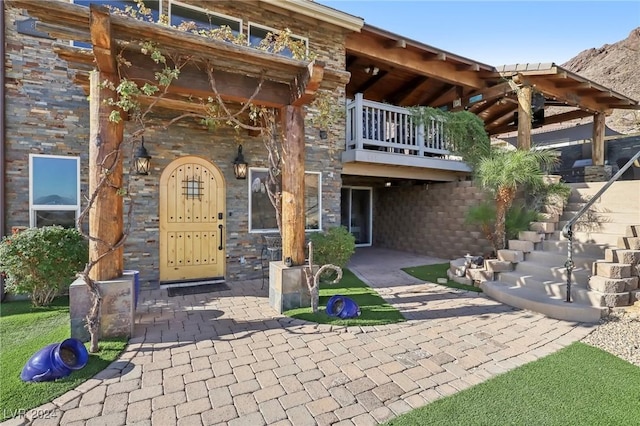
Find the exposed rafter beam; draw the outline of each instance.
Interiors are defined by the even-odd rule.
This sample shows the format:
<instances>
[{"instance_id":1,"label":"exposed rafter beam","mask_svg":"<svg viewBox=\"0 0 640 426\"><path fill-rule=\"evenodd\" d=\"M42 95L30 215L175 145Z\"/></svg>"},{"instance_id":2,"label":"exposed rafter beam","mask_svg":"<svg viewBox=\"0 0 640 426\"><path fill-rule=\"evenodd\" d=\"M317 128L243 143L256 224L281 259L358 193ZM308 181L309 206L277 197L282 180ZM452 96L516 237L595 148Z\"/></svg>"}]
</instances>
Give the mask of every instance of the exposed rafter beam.
<instances>
[{"instance_id":1,"label":"exposed rafter beam","mask_svg":"<svg viewBox=\"0 0 640 426\"><path fill-rule=\"evenodd\" d=\"M444 85L441 89L431 94L424 96L417 105L436 106L441 106L445 99L455 95L458 86L450 85Z\"/></svg>"},{"instance_id":2,"label":"exposed rafter beam","mask_svg":"<svg viewBox=\"0 0 640 426\"><path fill-rule=\"evenodd\" d=\"M410 80L401 87L395 92L394 96L387 100L392 104L401 106L405 105L405 101L409 99L417 92L425 90L428 85L432 83L428 77L422 76L417 76Z\"/></svg>"},{"instance_id":3,"label":"exposed rafter beam","mask_svg":"<svg viewBox=\"0 0 640 426\"><path fill-rule=\"evenodd\" d=\"M455 111L469 108L469 107L478 102L485 100L489 100L505 96L513 91L508 82L505 82L488 88L474 91L456 102L452 101L445 105L450 111Z\"/></svg>"},{"instance_id":4,"label":"exposed rafter beam","mask_svg":"<svg viewBox=\"0 0 640 426\"><path fill-rule=\"evenodd\" d=\"M355 93L363 93L363 94L381 80L387 73L388 72L384 70L380 70L377 75L373 76L366 80L363 84L356 88Z\"/></svg>"},{"instance_id":5,"label":"exposed rafter beam","mask_svg":"<svg viewBox=\"0 0 640 426\"><path fill-rule=\"evenodd\" d=\"M347 35L346 44L347 51L354 52L369 59L377 61L418 74L428 76L452 84L465 86L475 88L481 88L486 87L486 82L476 73L468 71L458 71L453 63L445 61L439 61L433 62L424 60L423 53L412 49L385 49L382 42L377 40L369 35L362 33Z\"/></svg>"}]
</instances>

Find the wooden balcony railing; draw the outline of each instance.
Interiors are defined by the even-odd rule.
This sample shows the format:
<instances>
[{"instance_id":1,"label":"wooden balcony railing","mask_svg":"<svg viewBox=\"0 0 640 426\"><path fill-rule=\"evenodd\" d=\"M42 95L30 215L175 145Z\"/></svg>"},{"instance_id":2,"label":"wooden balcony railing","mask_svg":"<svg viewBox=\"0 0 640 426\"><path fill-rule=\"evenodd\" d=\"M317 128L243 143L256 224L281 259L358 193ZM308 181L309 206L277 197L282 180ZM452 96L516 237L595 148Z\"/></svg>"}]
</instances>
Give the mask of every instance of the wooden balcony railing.
<instances>
[{"instance_id":1,"label":"wooden balcony railing","mask_svg":"<svg viewBox=\"0 0 640 426\"><path fill-rule=\"evenodd\" d=\"M421 157L444 157L450 155L444 135L444 126L442 121L433 119L426 125L417 123L410 111L405 108L382 103L365 100L362 94L356 94L355 99L347 103L346 138L346 150L371 150L410 155Z\"/></svg>"}]
</instances>

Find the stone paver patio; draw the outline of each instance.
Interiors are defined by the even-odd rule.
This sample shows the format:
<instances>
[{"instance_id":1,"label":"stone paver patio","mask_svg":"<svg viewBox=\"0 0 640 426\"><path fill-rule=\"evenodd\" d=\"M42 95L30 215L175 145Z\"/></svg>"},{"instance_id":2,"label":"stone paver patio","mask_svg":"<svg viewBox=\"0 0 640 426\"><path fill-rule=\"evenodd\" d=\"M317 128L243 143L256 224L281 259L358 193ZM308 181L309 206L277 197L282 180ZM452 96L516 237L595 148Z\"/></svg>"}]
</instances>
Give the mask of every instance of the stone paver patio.
<instances>
[{"instance_id":1,"label":"stone paver patio","mask_svg":"<svg viewBox=\"0 0 640 426\"><path fill-rule=\"evenodd\" d=\"M277 315L268 305L267 289L261 289L261 280L231 283L231 290L190 296L168 297L166 290L157 289L142 291L135 333L125 353L106 370L42 408L56 409L56 418L35 420L32 424L95 425L202 425L373 425L481 382L491 377L551 353L587 335L594 326L554 320L535 313L515 309L493 301L482 295L420 282L398 270L406 263L417 265L439 261L425 257L389 259L390 253L370 252L374 257L356 256L350 268L369 282L390 302L399 308L409 321L403 323L376 327L341 327L311 324ZM388 259L385 266L380 265L380 256ZM18 418L2 424L20 424Z\"/></svg>"}]
</instances>

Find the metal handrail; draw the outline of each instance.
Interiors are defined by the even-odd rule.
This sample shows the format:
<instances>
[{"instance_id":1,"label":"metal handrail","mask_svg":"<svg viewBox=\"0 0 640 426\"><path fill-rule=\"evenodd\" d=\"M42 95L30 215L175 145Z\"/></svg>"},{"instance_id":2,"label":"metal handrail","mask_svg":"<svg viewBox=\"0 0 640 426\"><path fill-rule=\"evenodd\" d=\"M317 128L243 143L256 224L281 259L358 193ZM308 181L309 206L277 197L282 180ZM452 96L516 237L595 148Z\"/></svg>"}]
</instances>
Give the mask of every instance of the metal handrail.
<instances>
[{"instance_id":1,"label":"metal handrail","mask_svg":"<svg viewBox=\"0 0 640 426\"><path fill-rule=\"evenodd\" d=\"M619 179L626 170L630 168L632 164L640 159L640 151L638 151L624 166L620 168L616 174L578 211L563 227L562 232L563 236L568 239L568 245L567 249L568 253L568 258L564 265L567 271L567 277L566 302L571 303L571 280L572 270L574 269L573 256L573 232L572 227L583 214L587 212L603 193L615 182Z\"/></svg>"}]
</instances>

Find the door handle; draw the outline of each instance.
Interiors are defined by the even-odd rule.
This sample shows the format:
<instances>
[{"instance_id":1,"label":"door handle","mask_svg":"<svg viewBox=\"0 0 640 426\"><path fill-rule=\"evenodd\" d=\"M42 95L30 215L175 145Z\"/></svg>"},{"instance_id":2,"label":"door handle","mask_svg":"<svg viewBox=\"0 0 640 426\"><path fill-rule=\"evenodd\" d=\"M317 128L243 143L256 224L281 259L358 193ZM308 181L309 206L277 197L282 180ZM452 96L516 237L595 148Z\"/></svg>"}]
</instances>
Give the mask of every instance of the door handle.
<instances>
[{"instance_id":1,"label":"door handle","mask_svg":"<svg viewBox=\"0 0 640 426\"><path fill-rule=\"evenodd\" d=\"M222 229L223 231L223 225L221 224L218 225L220 237L220 243L218 247L218 250L222 250L223 248L223 234Z\"/></svg>"}]
</instances>

